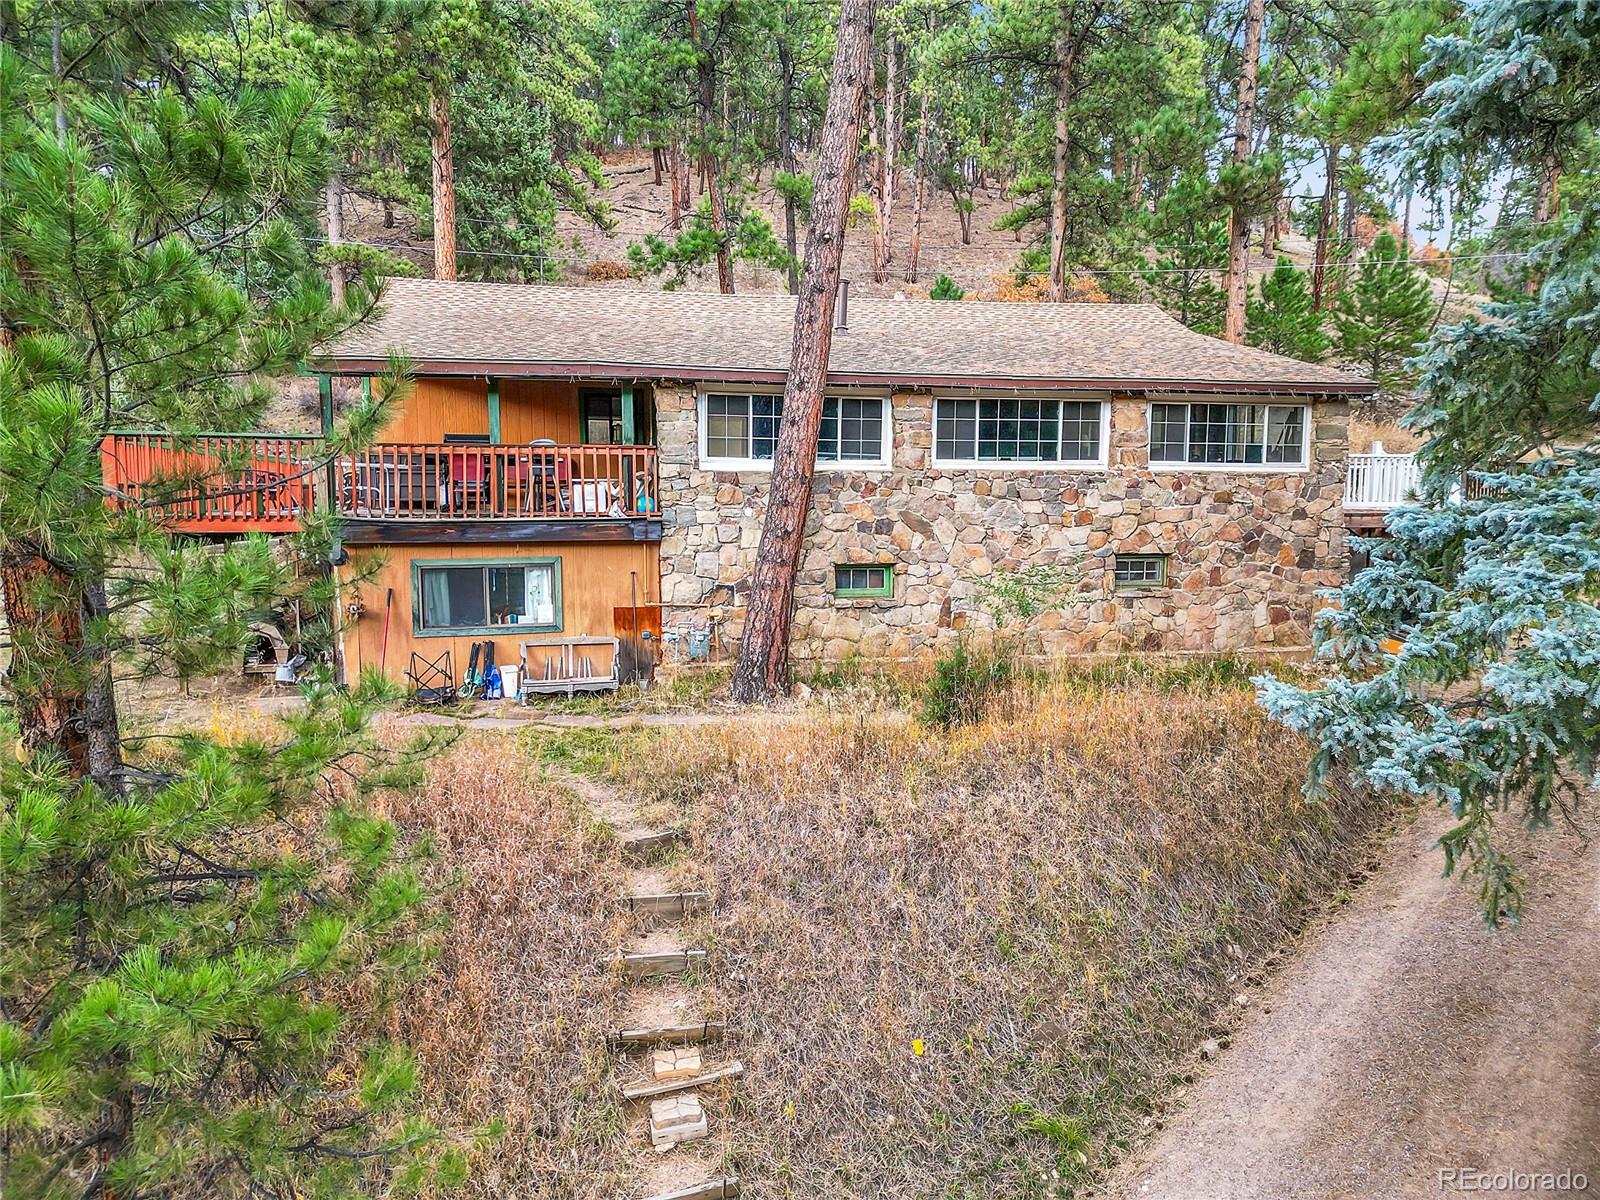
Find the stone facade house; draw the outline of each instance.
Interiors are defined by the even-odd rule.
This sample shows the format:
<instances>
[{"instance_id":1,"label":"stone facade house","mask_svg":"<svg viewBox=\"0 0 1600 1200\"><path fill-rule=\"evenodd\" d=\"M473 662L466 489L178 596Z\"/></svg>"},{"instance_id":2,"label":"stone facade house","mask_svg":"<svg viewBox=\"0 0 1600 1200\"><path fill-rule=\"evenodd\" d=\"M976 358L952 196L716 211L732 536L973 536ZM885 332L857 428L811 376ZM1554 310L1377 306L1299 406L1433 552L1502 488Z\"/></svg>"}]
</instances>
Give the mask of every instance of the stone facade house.
<instances>
[{"instance_id":1,"label":"stone facade house","mask_svg":"<svg viewBox=\"0 0 1600 1200\"><path fill-rule=\"evenodd\" d=\"M818 466L794 617L795 657L918 656L982 621L976 580L1036 563L1065 563L1082 574L1076 602L1037 621L1045 649L1059 653L1287 648L1307 643L1316 590L1342 581L1347 563L1342 506L1348 401L1375 391L1369 380L1192 333L1155 306L856 300L835 332ZM792 330L793 297L395 280L381 317L332 346L316 368L330 376L375 376L391 348L412 356L419 384L376 448L329 482L353 556L382 553L383 573L348 605L364 615L347 641L348 665L401 661L407 652L509 631L662 638L667 656L729 653L736 646L767 494Z\"/></svg>"}]
</instances>

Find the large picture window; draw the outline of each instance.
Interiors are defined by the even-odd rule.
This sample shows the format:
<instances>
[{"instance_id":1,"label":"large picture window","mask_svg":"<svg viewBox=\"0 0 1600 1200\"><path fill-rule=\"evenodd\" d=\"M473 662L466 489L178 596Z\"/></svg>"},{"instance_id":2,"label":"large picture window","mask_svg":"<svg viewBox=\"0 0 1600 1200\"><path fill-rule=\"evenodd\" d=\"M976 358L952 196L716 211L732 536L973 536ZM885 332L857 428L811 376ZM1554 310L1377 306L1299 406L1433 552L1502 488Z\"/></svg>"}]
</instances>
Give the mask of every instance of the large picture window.
<instances>
[{"instance_id":1,"label":"large picture window","mask_svg":"<svg viewBox=\"0 0 1600 1200\"><path fill-rule=\"evenodd\" d=\"M1302 467L1307 461L1308 414L1306 405L1235 403L1160 403L1150 405L1150 460L1152 464L1287 467Z\"/></svg>"},{"instance_id":2,"label":"large picture window","mask_svg":"<svg viewBox=\"0 0 1600 1200\"><path fill-rule=\"evenodd\" d=\"M560 560L554 559L413 562L413 610L415 631L420 634L433 635L520 631L545 632L561 629Z\"/></svg>"},{"instance_id":3,"label":"large picture window","mask_svg":"<svg viewBox=\"0 0 1600 1200\"><path fill-rule=\"evenodd\" d=\"M701 453L704 464L761 467L769 466L774 457L782 408L782 395L766 394L709 393L703 398ZM888 432L888 405L883 397L825 397L816 458L820 466L836 465L887 466Z\"/></svg>"},{"instance_id":4,"label":"large picture window","mask_svg":"<svg viewBox=\"0 0 1600 1200\"><path fill-rule=\"evenodd\" d=\"M935 424L935 463L939 465L1034 464L1099 466L1103 463L1105 406L1101 401L1018 398L963 398L943 397L936 399Z\"/></svg>"}]
</instances>

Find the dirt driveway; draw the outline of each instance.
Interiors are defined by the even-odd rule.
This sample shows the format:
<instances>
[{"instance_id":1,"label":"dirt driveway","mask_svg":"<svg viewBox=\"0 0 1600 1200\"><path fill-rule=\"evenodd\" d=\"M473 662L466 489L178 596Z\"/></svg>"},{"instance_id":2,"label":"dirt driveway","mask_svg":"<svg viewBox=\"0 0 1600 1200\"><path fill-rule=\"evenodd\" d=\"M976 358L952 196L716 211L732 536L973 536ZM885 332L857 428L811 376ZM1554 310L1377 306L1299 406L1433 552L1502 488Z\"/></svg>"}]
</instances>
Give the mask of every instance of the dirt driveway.
<instances>
[{"instance_id":1,"label":"dirt driveway","mask_svg":"<svg viewBox=\"0 0 1600 1200\"><path fill-rule=\"evenodd\" d=\"M1519 847L1518 859L1529 879L1527 911L1521 928L1487 934L1463 885L1439 877L1441 858L1430 846L1441 819L1431 811L1394 837L1379 869L1345 906L1309 935L1292 961L1256 995L1229 1048L1205 1069L1165 1126L1113 1179L1109 1194L1122 1200L1383 1200L1475 1194L1503 1196L1600 1196L1600 840L1587 844L1566 831L1537 834ZM1586 1177L1587 1186L1549 1187L1543 1179L1441 1178L1450 1169L1498 1174L1568 1171Z\"/></svg>"}]
</instances>

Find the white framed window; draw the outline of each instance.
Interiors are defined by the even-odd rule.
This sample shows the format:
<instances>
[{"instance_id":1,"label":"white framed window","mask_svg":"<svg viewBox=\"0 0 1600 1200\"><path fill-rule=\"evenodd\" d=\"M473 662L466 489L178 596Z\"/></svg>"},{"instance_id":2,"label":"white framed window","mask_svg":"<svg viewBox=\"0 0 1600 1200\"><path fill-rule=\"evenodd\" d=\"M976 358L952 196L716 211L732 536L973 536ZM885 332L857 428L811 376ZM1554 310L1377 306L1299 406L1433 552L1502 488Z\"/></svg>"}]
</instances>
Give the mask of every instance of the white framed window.
<instances>
[{"instance_id":1,"label":"white framed window","mask_svg":"<svg viewBox=\"0 0 1600 1200\"><path fill-rule=\"evenodd\" d=\"M782 393L707 391L699 397L700 465L712 469L768 470L772 466L782 413ZM892 439L890 408L887 396L834 395L825 397L817 450L817 469L888 469Z\"/></svg>"},{"instance_id":2,"label":"white framed window","mask_svg":"<svg viewBox=\"0 0 1600 1200\"><path fill-rule=\"evenodd\" d=\"M1020 397L940 397L934 401L934 465L1015 468L1056 467L1104 467L1109 436L1109 405L1105 400Z\"/></svg>"},{"instance_id":3,"label":"white framed window","mask_svg":"<svg viewBox=\"0 0 1600 1200\"><path fill-rule=\"evenodd\" d=\"M1309 463L1310 405L1230 401L1182 402L1157 400L1149 404L1149 441L1151 466L1214 469L1304 470Z\"/></svg>"}]
</instances>

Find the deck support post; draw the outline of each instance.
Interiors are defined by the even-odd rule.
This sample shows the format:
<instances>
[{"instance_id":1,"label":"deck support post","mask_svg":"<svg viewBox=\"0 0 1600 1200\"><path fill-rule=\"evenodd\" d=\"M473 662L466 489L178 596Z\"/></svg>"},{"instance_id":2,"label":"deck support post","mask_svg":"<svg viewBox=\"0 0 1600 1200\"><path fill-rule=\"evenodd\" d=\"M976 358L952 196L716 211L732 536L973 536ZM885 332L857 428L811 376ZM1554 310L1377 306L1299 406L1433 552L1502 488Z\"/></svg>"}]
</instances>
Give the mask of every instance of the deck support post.
<instances>
[{"instance_id":1,"label":"deck support post","mask_svg":"<svg viewBox=\"0 0 1600 1200\"><path fill-rule=\"evenodd\" d=\"M634 389L632 382L625 382L621 388L621 439L624 445L636 445L636 415Z\"/></svg>"},{"instance_id":2,"label":"deck support post","mask_svg":"<svg viewBox=\"0 0 1600 1200\"><path fill-rule=\"evenodd\" d=\"M497 377L488 377L487 384L488 435L490 444L501 444L501 412L499 382Z\"/></svg>"},{"instance_id":3,"label":"deck support post","mask_svg":"<svg viewBox=\"0 0 1600 1200\"><path fill-rule=\"evenodd\" d=\"M334 426L334 408L332 376L322 372L318 377L318 385L322 436L326 440L332 437ZM338 500L338 488L337 469L331 457L323 468L326 504L330 508L335 508Z\"/></svg>"}]
</instances>

